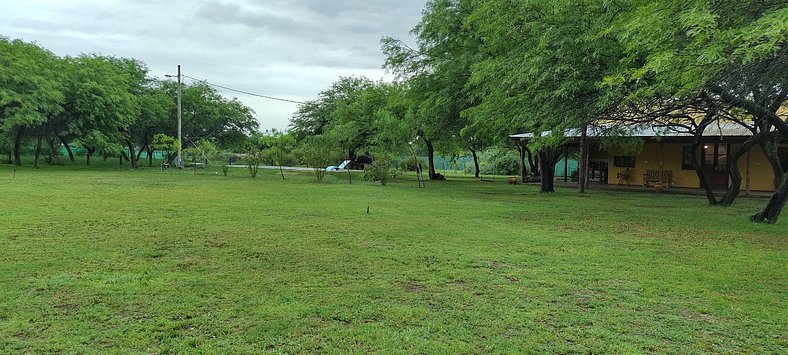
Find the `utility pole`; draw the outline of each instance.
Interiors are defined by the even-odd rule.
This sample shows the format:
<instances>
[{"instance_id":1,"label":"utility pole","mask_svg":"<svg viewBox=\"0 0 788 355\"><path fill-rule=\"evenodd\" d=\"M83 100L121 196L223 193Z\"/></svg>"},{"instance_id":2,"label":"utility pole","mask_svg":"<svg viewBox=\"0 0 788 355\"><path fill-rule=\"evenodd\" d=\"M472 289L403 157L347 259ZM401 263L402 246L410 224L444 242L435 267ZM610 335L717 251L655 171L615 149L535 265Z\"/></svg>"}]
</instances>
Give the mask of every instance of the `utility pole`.
<instances>
[{"instance_id":1,"label":"utility pole","mask_svg":"<svg viewBox=\"0 0 788 355\"><path fill-rule=\"evenodd\" d=\"M178 152L176 165L179 169L183 167L182 151L182 108L181 104L182 86L181 69L181 65L177 65L177 80L178 84L177 97L177 120L178 128L177 126L178 144Z\"/></svg>"}]
</instances>

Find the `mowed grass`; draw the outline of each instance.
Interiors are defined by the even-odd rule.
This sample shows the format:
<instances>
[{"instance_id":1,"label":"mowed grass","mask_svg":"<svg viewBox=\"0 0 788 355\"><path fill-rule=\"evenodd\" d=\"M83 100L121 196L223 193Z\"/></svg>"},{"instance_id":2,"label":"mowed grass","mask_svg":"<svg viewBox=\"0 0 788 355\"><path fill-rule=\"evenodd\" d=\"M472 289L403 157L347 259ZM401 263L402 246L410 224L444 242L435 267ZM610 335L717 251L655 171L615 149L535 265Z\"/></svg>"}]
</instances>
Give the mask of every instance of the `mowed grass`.
<instances>
[{"instance_id":1,"label":"mowed grass","mask_svg":"<svg viewBox=\"0 0 788 355\"><path fill-rule=\"evenodd\" d=\"M750 224L746 219L766 202L763 198L742 198L731 208L709 208L702 196L594 191L583 197L570 188L548 195L538 193L538 186L509 186L502 180L490 183L457 176L418 190L414 176L403 176L386 187L357 180L349 186L343 173L318 184L309 173L288 173L285 181L270 170L251 180L243 169L232 169L228 178L208 171L178 171L52 168L14 170L0 165L0 352L279 352L485 353L490 352L728 352L787 353L788 343L788 215L776 226Z\"/></svg>"}]
</instances>

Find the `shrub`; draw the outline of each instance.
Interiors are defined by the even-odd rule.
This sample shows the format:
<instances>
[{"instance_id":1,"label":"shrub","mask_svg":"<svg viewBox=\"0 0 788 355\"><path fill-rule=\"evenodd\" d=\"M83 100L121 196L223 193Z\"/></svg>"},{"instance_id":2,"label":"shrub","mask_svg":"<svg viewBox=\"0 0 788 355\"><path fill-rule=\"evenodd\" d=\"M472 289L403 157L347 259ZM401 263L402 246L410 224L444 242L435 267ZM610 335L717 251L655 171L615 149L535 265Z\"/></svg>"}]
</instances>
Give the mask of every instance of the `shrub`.
<instances>
[{"instance_id":1,"label":"shrub","mask_svg":"<svg viewBox=\"0 0 788 355\"><path fill-rule=\"evenodd\" d=\"M300 148L295 151L296 155L300 157L303 163L314 169L315 175L318 182L322 181L325 174L325 167L332 162L338 159L341 154L337 149L337 145L331 136L309 136L302 144Z\"/></svg>"},{"instance_id":2,"label":"shrub","mask_svg":"<svg viewBox=\"0 0 788 355\"><path fill-rule=\"evenodd\" d=\"M256 177L258 171L258 167L262 161L262 153L256 149L251 150L246 156L244 160L249 170L250 175L252 178Z\"/></svg>"},{"instance_id":3,"label":"shrub","mask_svg":"<svg viewBox=\"0 0 788 355\"><path fill-rule=\"evenodd\" d=\"M419 163L421 164L422 168L426 167L427 163L425 160L412 156L408 158L400 161L399 162L399 169L403 171L415 171Z\"/></svg>"},{"instance_id":4,"label":"shrub","mask_svg":"<svg viewBox=\"0 0 788 355\"><path fill-rule=\"evenodd\" d=\"M480 154L480 169L483 175L516 175L519 170L519 164L517 154L511 150L498 148L490 148Z\"/></svg>"},{"instance_id":5,"label":"shrub","mask_svg":"<svg viewBox=\"0 0 788 355\"><path fill-rule=\"evenodd\" d=\"M577 168L570 173L570 181L574 182L578 182L579 180L579 171Z\"/></svg>"},{"instance_id":6,"label":"shrub","mask_svg":"<svg viewBox=\"0 0 788 355\"><path fill-rule=\"evenodd\" d=\"M222 168L222 172L224 176L227 176L229 171L229 167L227 165L223 165Z\"/></svg>"},{"instance_id":7,"label":"shrub","mask_svg":"<svg viewBox=\"0 0 788 355\"><path fill-rule=\"evenodd\" d=\"M383 155L376 155L373 163L365 168L364 180L370 181L379 182L384 186L392 179L393 171L391 161L389 158Z\"/></svg>"}]
</instances>

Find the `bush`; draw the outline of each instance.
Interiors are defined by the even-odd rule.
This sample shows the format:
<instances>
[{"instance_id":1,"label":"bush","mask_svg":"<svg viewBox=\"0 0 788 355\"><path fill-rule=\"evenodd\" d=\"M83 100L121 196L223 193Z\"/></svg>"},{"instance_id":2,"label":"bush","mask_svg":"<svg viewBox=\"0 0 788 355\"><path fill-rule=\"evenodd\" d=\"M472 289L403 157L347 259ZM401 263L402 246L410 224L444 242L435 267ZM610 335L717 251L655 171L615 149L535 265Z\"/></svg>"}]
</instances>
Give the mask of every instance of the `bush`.
<instances>
[{"instance_id":1,"label":"bush","mask_svg":"<svg viewBox=\"0 0 788 355\"><path fill-rule=\"evenodd\" d=\"M403 171L416 171L417 166L420 162L423 170L427 166L427 162L425 160L412 156L408 158L400 161L399 162L399 169Z\"/></svg>"},{"instance_id":2,"label":"bush","mask_svg":"<svg viewBox=\"0 0 788 355\"><path fill-rule=\"evenodd\" d=\"M394 173L392 167L391 160L387 157L380 155L376 155L373 163L365 168L364 180L376 182L380 182L384 187L391 180Z\"/></svg>"},{"instance_id":3,"label":"bush","mask_svg":"<svg viewBox=\"0 0 788 355\"><path fill-rule=\"evenodd\" d=\"M337 148L336 140L329 136L311 136L306 139L301 146L295 151L295 155L300 157L301 161L314 169L315 175L318 182L322 181L325 175L325 167L332 162L338 159L342 155Z\"/></svg>"},{"instance_id":4,"label":"bush","mask_svg":"<svg viewBox=\"0 0 788 355\"><path fill-rule=\"evenodd\" d=\"M570 181L574 182L578 182L579 180L579 171L577 168L570 173Z\"/></svg>"},{"instance_id":5,"label":"bush","mask_svg":"<svg viewBox=\"0 0 788 355\"><path fill-rule=\"evenodd\" d=\"M482 174L489 175L514 175L518 174L519 168L518 155L510 149L490 148L480 154L480 169Z\"/></svg>"},{"instance_id":6,"label":"bush","mask_svg":"<svg viewBox=\"0 0 788 355\"><path fill-rule=\"evenodd\" d=\"M256 177L258 171L258 167L262 162L262 154L258 149L254 149L248 153L244 159L250 174L252 178Z\"/></svg>"}]
</instances>

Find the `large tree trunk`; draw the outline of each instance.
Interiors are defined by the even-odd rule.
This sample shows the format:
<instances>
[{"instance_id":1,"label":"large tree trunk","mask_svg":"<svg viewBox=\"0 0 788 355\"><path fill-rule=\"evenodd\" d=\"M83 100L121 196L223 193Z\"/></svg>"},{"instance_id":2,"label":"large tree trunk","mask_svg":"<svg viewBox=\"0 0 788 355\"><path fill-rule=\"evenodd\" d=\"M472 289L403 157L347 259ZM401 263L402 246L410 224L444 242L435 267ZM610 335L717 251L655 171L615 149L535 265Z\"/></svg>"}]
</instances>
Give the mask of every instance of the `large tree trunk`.
<instances>
[{"instance_id":1,"label":"large tree trunk","mask_svg":"<svg viewBox=\"0 0 788 355\"><path fill-rule=\"evenodd\" d=\"M530 169L530 174L532 177L536 177L540 175L540 171L538 161L538 155L536 160L535 160L531 151L527 147L524 147L524 151L526 152L529 165Z\"/></svg>"},{"instance_id":2,"label":"large tree trunk","mask_svg":"<svg viewBox=\"0 0 788 355\"><path fill-rule=\"evenodd\" d=\"M120 165L123 165L124 160L129 162L131 161L129 158L129 157L125 151L121 151L119 157Z\"/></svg>"},{"instance_id":3,"label":"large tree trunk","mask_svg":"<svg viewBox=\"0 0 788 355\"><path fill-rule=\"evenodd\" d=\"M526 164L525 160L526 158L526 143L521 141L515 142L519 155L519 160L520 172L521 182L524 183L528 180Z\"/></svg>"},{"instance_id":4,"label":"large tree trunk","mask_svg":"<svg viewBox=\"0 0 788 355\"><path fill-rule=\"evenodd\" d=\"M425 143L427 147L428 159L428 176L430 180L440 180L436 176L434 162L434 148L433 143L429 140L424 139Z\"/></svg>"},{"instance_id":5,"label":"large tree trunk","mask_svg":"<svg viewBox=\"0 0 788 355\"><path fill-rule=\"evenodd\" d=\"M129 150L129 156L128 156L130 164L133 169L137 169L137 160L136 151L133 144L130 139L126 139L126 143Z\"/></svg>"},{"instance_id":6,"label":"large tree trunk","mask_svg":"<svg viewBox=\"0 0 788 355\"><path fill-rule=\"evenodd\" d=\"M721 200L719 205L728 206L732 205L739 194L741 189L742 177L738 165L739 159L757 144L761 144L765 137L765 132L760 132L755 134L748 139L729 157L728 164L728 172L731 182L725 194Z\"/></svg>"},{"instance_id":7,"label":"large tree trunk","mask_svg":"<svg viewBox=\"0 0 788 355\"><path fill-rule=\"evenodd\" d=\"M48 164L52 164L56 161L55 160L58 155L57 149L55 147L54 140L52 139L50 134L47 134L46 140L48 145L49 150L49 154L45 158Z\"/></svg>"},{"instance_id":8,"label":"large tree trunk","mask_svg":"<svg viewBox=\"0 0 788 355\"><path fill-rule=\"evenodd\" d=\"M90 159L93 154L94 154L95 150L95 148L85 146L86 152L86 165L89 166L90 166Z\"/></svg>"},{"instance_id":9,"label":"large tree trunk","mask_svg":"<svg viewBox=\"0 0 788 355\"><path fill-rule=\"evenodd\" d=\"M348 157L349 163L350 164L346 165L346 169L353 169L357 170L361 168L360 167L357 162L357 154L355 153L355 149L348 149Z\"/></svg>"},{"instance_id":10,"label":"large tree trunk","mask_svg":"<svg viewBox=\"0 0 788 355\"><path fill-rule=\"evenodd\" d=\"M21 150L22 142L24 137L25 127L23 126L18 127L14 145L14 163L17 167L22 165L21 156Z\"/></svg>"},{"instance_id":11,"label":"large tree trunk","mask_svg":"<svg viewBox=\"0 0 788 355\"><path fill-rule=\"evenodd\" d=\"M136 156L136 160L137 162L140 160L141 156L142 153L146 151L149 147L148 148L149 142L148 144L147 134L144 135L143 143L140 147L140 148Z\"/></svg>"},{"instance_id":12,"label":"large tree trunk","mask_svg":"<svg viewBox=\"0 0 788 355\"><path fill-rule=\"evenodd\" d=\"M760 212L752 216L752 221L762 223L775 224L788 198L788 174L783 174L783 178L779 186L769 200L765 208Z\"/></svg>"},{"instance_id":13,"label":"large tree trunk","mask_svg":"<svg viewBox=\"0 0 788 355\"><path fill-rule=\"evenodd\" d=\"M475 172L474 176L475 178L479 178L480 176L480 169L478 157L477 153L475 149L471 148L470 151L471 151L474 163Z\"/></svg>"},{"instance_id":14,"label":"large tree trunk","mask_svg":"<svg viewBox=\"0 0 788 355\"><path fill-rule=\"evenodd\" d=\"M65 138L59 135L57 135L57 136L67 151L68 155L69 155L70 161L74 162L75 160L73 152Z\"/></svg>"},{"instance_id":15,"label":"large tree trunk","mask_svg":"<svg viewBox=\"0 0 788 355\"><path fill-rule=\"evenodd\" d=\"M717 205L718 203L707 177L697 156L698 149L702 143L698 137L693 144L691 148L691 152L692 156L691 158L693 167L700 182L701 187L703 188L710 205Z\"/></svg>"},{"instance_id":16,"label":"large tree trunk","mask_svg":"<svg viewBox=\"0 0 788 355\"><path fill-rule=\"evenodd\" d=\"M559 149L546 149L539 152L539 162L541 175L540 192L544 193L555 192L554 187L554 183L555 167L560 157Z\"/></svg>"},{"instance_id":17,"label":"large tree trunk","mask_svg":"<svg viewBox=\"0 0 788 355\"><path fill-rule=\"evenodd\" d=\"M35 168L39 168L40 149L41 147L43 136L39 135L36 146L35 150L34 165Z\"/></svg>"},{"instance_id":18,"label":"large tree trunk","mask_svg":"<svg viewBox=\"0 0 788 355\"><path fill-rule=\"evenodd\" d=\"M582 129L580 141L580 165L578 173L578 179L579 193L585 193L586 191L587 180L586 176L588 171L588 154L587 131L587 125L584 125Z\"/></svg>"},{"instance_id":19,"label":"large tree trunk","mask_svg":"<svg viewBox=\"0 0 788 355\"><path fill-rule=\"evenodd\" d=\"M780 138L776 131L767 134L767 136L764 141L759 144L767 158L772 168L774 189L777 189L781 183L784 172L776 147L778 146Z\"/></svg>"}]
</instances>

